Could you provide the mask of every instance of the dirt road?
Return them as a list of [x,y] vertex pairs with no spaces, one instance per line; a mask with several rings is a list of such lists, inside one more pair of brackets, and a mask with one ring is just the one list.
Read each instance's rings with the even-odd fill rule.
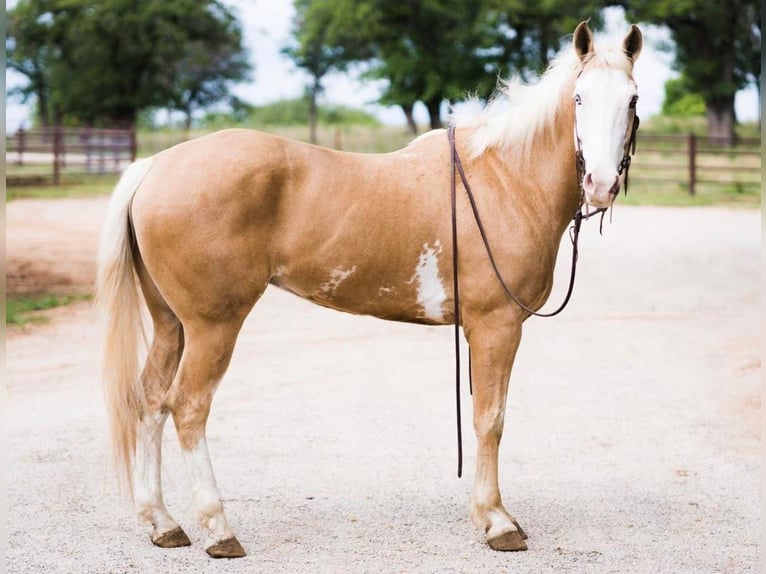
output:
[[[203,551],[200,529],[194,525],[187,480],[172,427],[168,425],[164,483],[169,508],[192,538],[193,547],[166,551],[151,546],[148,529],[137,522],[127,501],[117,492],[109,470],[98,369],[99,329],[87,302],[56,310],[51,323],[9,333],[7,344],[9,542],[6,563],[10,573],[268,573],[325,572],[417,573],[758,572],[760,491],[759,214],[751,210],[618,208],[601,238],[594,222],[584,228],[578,283],[571,307],[558,319],[528,321],[511,384],[500,468],[503,499],[530,535],[528,552],[507,554],[490,552],[468,521],[468,498],[473,477],[473,437],[467,433],[465,478],[456,478],[451,330],[398,324],[331,312],[270,289],[247,321],[230,369],[214,401],[209,430],[211,454],[231,524],[250,555],[237,561],[211,561]],[[92,279],[95,234],[107,202],[89,199],[41,202],[19,201],[7,205],[8,273],[19,285],[52,282],[57,289],[76,290]],[[551,303],[565,290],[566,250]],[[464,428],[470,429],[470,397],[464,392]]]

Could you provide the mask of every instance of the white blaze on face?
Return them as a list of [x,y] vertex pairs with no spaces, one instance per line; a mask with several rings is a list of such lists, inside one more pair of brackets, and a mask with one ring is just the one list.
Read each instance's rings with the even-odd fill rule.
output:
[[319,286],[322,293],[334,296],[337,289],[343,281],[344,281],[355,272],[357,266],[354,266],[346,270],[339,268],[333,269],[330,273],[330,278]]
[[409,283],[416,282],[418,287],[417,298],[418,304],[422,306],[425,317],[434,321],[443,321],[442,305],[446,299],[446,294],[439,278],[438,261],[437,255],[442,251],[441,243],[438,239],[431,248],[426,242],[419,257],[417,266],[415,270],[415,274]]
[[618,168],[623,155],[627,134],[630,102],[636,95],[636,85],[626,72],[619,69],[598,68],[584,72],[575,85],[576,138],[579,138],[585,162],[586,172],[583,183],[588,203],[597,207],[607,207],[613,198],[609,193],[618,181]]

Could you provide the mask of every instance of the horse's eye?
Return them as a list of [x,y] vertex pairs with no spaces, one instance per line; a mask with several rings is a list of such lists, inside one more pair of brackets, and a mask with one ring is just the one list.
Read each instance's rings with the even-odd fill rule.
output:
[[582,104],[582,100],[579,94],[575,94],[574,99],[574,100],[577,106]]
[[630,102],[629,107],[631,108],[635,108],[637,104],[638,98],[637,94],[636,96],[633,96]]

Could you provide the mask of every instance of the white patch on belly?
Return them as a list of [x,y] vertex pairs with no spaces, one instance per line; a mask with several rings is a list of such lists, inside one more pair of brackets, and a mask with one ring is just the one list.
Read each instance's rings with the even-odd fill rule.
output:
[[422,306],[425,317],[434,321],[443,321],[442,305],[446,299],[446,294],[439,278],[438,263],[437,255],[442,251],[441,242],[437,240],[432,248],[427,243],[423,245],[423,250],[420,254],[414,277],[407,283],[417,282],[418,287],[417,298],[418,303]]
[[378,291],[378,295],[381,297],[386,296],[392,296],[397,294],[397,290],[396,287],[380,287]]
[[334,296],[337,289],[343,281],[344,281],[355,272],[357,266],[353,266],[352,268],[345,270],[341,268],[336,268],[331,271],[329,280],[319,285],[321,293],[330,295],[331,297]]

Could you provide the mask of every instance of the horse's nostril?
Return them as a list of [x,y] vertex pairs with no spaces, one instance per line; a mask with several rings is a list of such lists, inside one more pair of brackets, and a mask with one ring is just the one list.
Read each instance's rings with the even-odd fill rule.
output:
[[592,173],[588,172],[585,176],[583,180],[583,187],[587,190],[592,190],[594,186],[593,178]]

